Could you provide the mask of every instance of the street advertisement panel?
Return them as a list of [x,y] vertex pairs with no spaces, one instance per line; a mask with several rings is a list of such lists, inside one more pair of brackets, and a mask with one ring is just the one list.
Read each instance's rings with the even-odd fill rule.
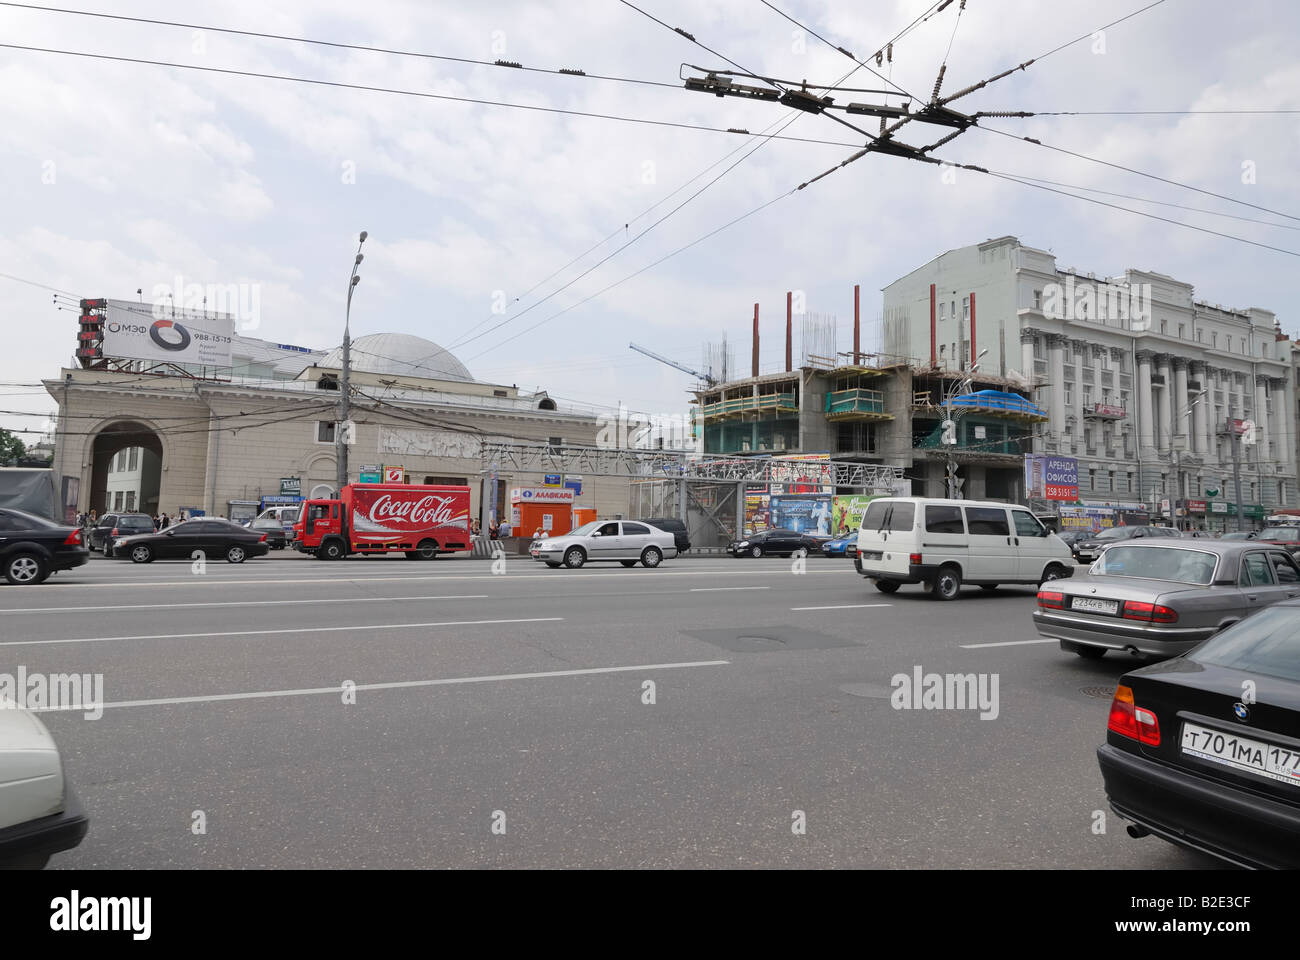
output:
[[770,523],[773,528],[784,529],[831,537],[832,511],[832,497],[828,495],[815,495],[809,496],[787,495],[785,496],[771,496],[770,501]]
[[532,503],[565,504],[572,504],[575,499],[574,489],[566,488],[512,488],[510,492],[510,500],[513,505]]
[[1080,531],[1096,533],[1116,525],[1117,512],[1114,508],[1089,506],[1060,506],[1060,533]]
[[1079,498],[1078,477],[1078,464],[1075,458],[1030,454],[1025,457],[1025,482],[1029,497],[1058,501],[1074,501]]
[[765,493],[750,492],[745,495],[745,507],[744,532],[746,536],[751,536],[770,528],[770,496]]
[[833,492],[834,476],[829,453],[817,453],[772,457],[770,480],[774,484],[783,484],[787,494],[816,494]]
[[869,495],[846,495],[833,497],[833,536],[843,536],[857,531],[860,527],[868,505],[876,497]]
[[167,309],[167,316],[158,317],[147,305],[112,300],[106,308],[106,319],[103,325],[103,353],[105,357],[221,367],[231,367],[235,320],[230,315],[206,316],[200,311]]
[[351,508],[350,523],[355,539],[375,542],[417,540],[427,537],[444,542],[443,532],[463,535],[467,528],[470,504],[468,488],[423,486],[404,489],[383,485],[356,485],[351,488]]

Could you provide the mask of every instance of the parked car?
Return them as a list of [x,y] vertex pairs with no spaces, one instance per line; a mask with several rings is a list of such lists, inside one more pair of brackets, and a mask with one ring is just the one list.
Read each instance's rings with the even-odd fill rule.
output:
[[87,547],[92,551],[101,551],[105,557],[112,557],[112,542],[121,537],[151,532],[155,529],[152,518],[143,514],[133,513],[120,514],[110,513],[101,518],[96,525],[89,528]]
[[727,552],[736,557],[748,556],[757,558],[766,555],[775,555],[788,557],[796,554],[805,555],[815,552],[820,552],[822,545],[831,538],[827,537],[790,530],[777,528],[763,531],[748,537],[743,537],[733,541],[728,545]]
[[1300,567],[1284,548],[1251,542],[1206,540],[1181,542],[1151,540],[1110,545],[1086,573],[1063,583],[1046,585],[1039,591],[1033,620],[1040,637],[1058,640],[1062,650],[1096,660],[1111,649],[1149,658],[1168,658],[1182,653],[1257,610],[1277,602],[1300,597]]
[[1264,528],[1254,539],[1259,542],[1266,542],[1282,546],[1295,556],[1300,554],[1300,527],[1292,526],[1277,526]]
[[43,582],[52,573],[77,567],[88,561],[89,552],[83,543],[82,528],[60,524],[17,509],[0,508],[0,568],[9,584],[35,584]]
[[278,520],[272,517],[254,519],[246,528],[253,532],[264,534],[269,549],[285,549],[288,541],[283,524]]
[[664,559],[678,556],[674,534],[640,521],[595,520],[569,533],[555,537],[536,539],[530,544],[529,553],[535,559],[553,568],[563,565],[574,569],[593,561],[619,561],[626,567],[634,567],[639,561],[646,567],[657,567]]
[[1132,822],[1127,832],[1135,838],[1154,834],[1176,844],[1198,850],[1237,866],[1300,869],[1300,601],[1287,600],[1251,615],[1182,656],[1126,673],[1120,678],[1110,710],[1106,743],[1096,751],[1110,806],[1121,817]]
[[852,533],[827,541],[821,545],[821,552],[827,556],[846,556],[853,559],[856,555],[857,530]]
[[211,558],[223,557],[230,563],[240,563],[250,557],[264,556],[269,550],[266,533],[250,530],[228,520],[217,518],[199,518],[178,523],[158,532],[119,538],[114,541],[114,557],[128,557],[135,563],[147,563],[157,559],[191,558],[195,551],[202,551],[205,556]]
[[673,534],[679,557],[690,549],[689,533],[685,523],[681,520],[676,518],[653,518],[641,521]]
[[878,498],[869,504],[859,531],[855,568],[883,593],[894,593],[903,584],[923,584],[936,599],[951,600],[959,596],[962,583],[977,584],[989,592],[1002,584],[1036,584],[1072,576],[1075,566],[1069,548],[1026,508],[998,502],[913,498]]
[[302,505],[300,504],[280,505],[269,507],[261,512],[254,520],[249,522],[250,527],[258,521],[268,519],[272,519],[280,523],[287,540],[292,538],[293,525],[298,521]]
[[1253,531],[1235,531],[1222,534],[1218,539],[1231,541],[1240,540],[1252,540],[1257,539],[1257,532]]
[[1082,540],[1089,539],[1095,535],[1090,530],[1069,530],[1055,534],[1059,539],[1073,550],[1074,545]]
[[42,869],[52,854],[76,847],[87,833],[89,821],[65,774],[58,748],[43,723],[32,713],[13,701],[0,698],[0,868]]
[[1115,543],[1127,540],[1141,538],[1152,538],[1175,539],[1179,538],[1179,532],[1173,528],[1147,525],[1115,526],[1103,530],[1095,536],[1077,541],[1073,546],[1074,555],[1079,563],[1086,565],[1097,559],[1101,552]]

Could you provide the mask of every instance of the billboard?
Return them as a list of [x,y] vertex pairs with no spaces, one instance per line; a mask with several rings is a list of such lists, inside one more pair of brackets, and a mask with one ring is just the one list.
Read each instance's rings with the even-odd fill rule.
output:
[[770,497],[767,493],[747,492],[745,498],[744,535],[751,536],[770,528]]
[[770,466],[770,479],[773,484],[784,485],[784,491],[789,494],[828,493],[832,492],[834,480],[832,466],[829,453],[816,453],[773,457]]
[[1059,501],[1076,501],[1079,497],[1077,460],[1073,458],[1032,454],[1025,457],[1025,483],[1028,497]]
[[144,304],[134,304],[124,301],[110,301],[106,309],[106,317],[103,327],[103,357],[219,367],[232,367],[232,347],[235,330],[235,319],[229,315],[205,316],[201,311],[167,309],[165,316],[156,316],[152,308]]
[[832,497],[828,495],[785,495],[770,497],[770,527],[831,537],[832,519]]
[[833,497],[833,535],[838,536],[846,535],[858,530],[869,503],[874,497],[870,495],[848,495]]
[[510,500],[512,504],[533,503],[572,504],[575,499],[575,491],[570,488],[559,489],[551,488],[512,488],[510,492]]

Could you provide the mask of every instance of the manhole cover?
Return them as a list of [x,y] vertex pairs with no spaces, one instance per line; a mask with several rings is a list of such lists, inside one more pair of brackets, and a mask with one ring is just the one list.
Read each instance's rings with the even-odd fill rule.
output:
[[857,697],[879,699],[888,699],[892,694],[892,688],[882,684],[866,683],[847,683],[839,686],[840,691]]
[[1099,699],[1112,699],[1114,694],[1114,687],[1109,686],[1103,687],[1095,686],[1081,688],[1081,692],[1086,696]]

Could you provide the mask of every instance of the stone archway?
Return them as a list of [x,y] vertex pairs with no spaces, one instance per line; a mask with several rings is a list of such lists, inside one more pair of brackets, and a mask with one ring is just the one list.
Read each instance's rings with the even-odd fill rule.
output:
[[95,435],[91,448],[90,486],[87,508],[97,510],[101,515],[114,509],[113,504],[108,501],[111,469],[114,460],[120,452],[137,448],[143,451],[135,457],[134,469],[128,462],[128,474],[137,475],[131,485],[137,494],[133,499],[134,511],[154,515],[158,509],[164,449],[158,432],[140,421],[124,419],[107,422]]

